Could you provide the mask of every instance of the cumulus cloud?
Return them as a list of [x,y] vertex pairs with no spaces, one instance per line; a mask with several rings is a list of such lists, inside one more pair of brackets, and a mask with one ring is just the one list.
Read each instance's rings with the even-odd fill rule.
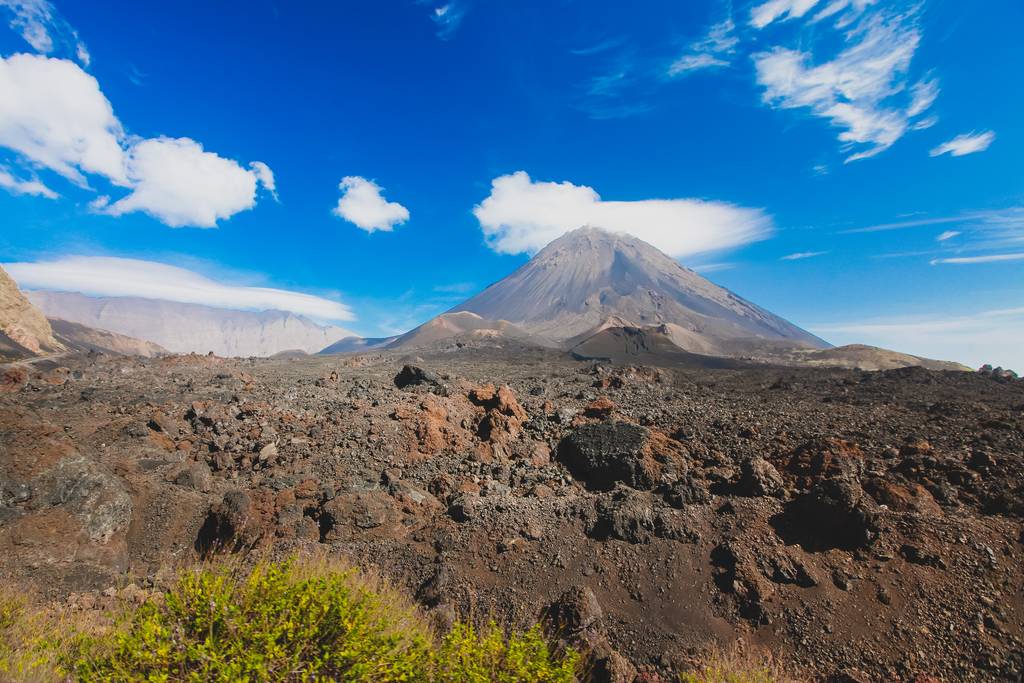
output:
[[49,0],[0,0],[0,9],[6,10],[10,17],[9,22],[11,28],[20,34],[27,43],[38,52],[49,54],[56,52],[65,52],[73,56],[86,66],[90,64],[90,55],[85,45],[79,38],[77,33],[60,15]]
[[348,176],[343,178],[339,186],[343,193],[332,213],[371,233],[378,230],[389,232],[397,225],[404,223],[409,219],[409,211],[399,203],[387,201],[383,196],[383,189],[373,181],[359,176]]
[[919,45],[921,37],[916,13],[911,11],[904,14],[875,13],[867,16],[845,34],[847,45],[833,60],[817,61],[813,52],[779,47],[753,55],[758,83],[764,87],[763,100],[768,105],[784,109],[808,109],[815,116],[828,120],[833,126],[842,129],[837,138],[848,148],[856,150],[846,160],[851,161],[871,157],[889,148],[916,124],[914,120],[932,105],[939,92],[938,82],[933,77],[916,83],[907,96],[907,77],[911,61]]
[[124,166],[123,129],[106,97],[102,94],[97,80],[71,61],[26,54],[16,54],[0,60],[0,146],[11,149],[37,165],[52,170],[80,185],[86,185],[85,173],[102,175],[116,185],[129,185]]
[[968,133],[959,135],[950,140],[939,145],[930,151],[930,156],[934,157],[946,154],[957,157],[984,151],[989,148],[995,138],[995,133],[991,131],[986,131],[981,133]]
[[261,173],[256,170],[246,170],[233,161],[203,150],[200,144],[188,138],[156,138],[139,141],[130,149],[126,164],[127,174],[133,189],[129,195],[108,206],[96,207],[101,212],[116,216],[135,211],[142,211],[173,227],[191,226],[202,227],[216,227],[217,221],[253,207],[256,201],[256,192]]
[[738,246],[766,238],[773,230],[772,220],[762,210],[740,207],[729,203],[696,199],[655,199],[636,201],[606,201],[592,188],[571,183],[533,181],[525,171],[494,178],[490,195],[473,209],[489,246],[499,253],[534,253],[564,233],[586,225],[634,235],[676,258]]
[[26,180],[15,177],[6,168],[0,167],[0,188],[17,195],[30,195],[41,196],[50,199],[56,199],[59,195],[37,179]]
[[699,70],[717,67],[728,66],[730,57],[734,54],[739,40],[735,34],[735,26],[730,17],[711,27],[704,38],[691,44],[683,55],[678,58],[668,67],[668,76],[677,76]]
[[972,367],[979,367],[987,362],[1024,371],[1024,347],[1019,343],[1024,336],[1024,308],[1009,309],[991,310],[960,316],[939,315],[916,317],[908,316],[897,319],[878,319],[835,323],[803,325],[806,329],[838,345],[853,343],[865,343],[925,357],[957,361]]
[[781,257],[780,260],[790,261],[808,259],[828,254],[828,251],[811,251],[809,252],[799,252],[786,255]]
[[89,176],[100,176],[116,186],[131,190],[128,195],[112,203],[104,196],[91,203],[92,209],[115,215],[141,210],[173,227],[187,226],[214,227],[217,221],[254,206],[258,185],[273,193],[276,188],[272,171],[263,162],[253,162],[248,169],[204,149],[191,139],[163,137],[144,139],[127,135],[95,78],[71,61],[21,53],[0,60],[0,146],[14,151],[32,167],[48,169],[82,187],[89,188]]
[[325,298],[299,292],[272,288],[232,285],[219,282],[187,269],[158,262],[114,257],[69,256],[49,261],[9,263],[2,265],[21,288],[72,291],[95,296],[129,296],[246,310],[283,310],[324,320],[352,321],[356,317],[347,305]]

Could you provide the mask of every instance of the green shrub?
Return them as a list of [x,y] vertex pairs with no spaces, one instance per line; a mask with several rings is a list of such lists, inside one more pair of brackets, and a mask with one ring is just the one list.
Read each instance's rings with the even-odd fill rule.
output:
[[324,680],[369,681],[415,681],[429,658],[429,636],[410,611],[391,597],[360,585],[352,572],[320,571],[288,562],[281,564],[262,564],[242,578],[224,568],[185,572],[161,604],[148,603],[136,609],[111,635],[94,640],[72,668],[80,681],[301,681]]
[[432,680],[441,683],[515,683],[521,681],[544,683],[567,683],[574,681],[579,658],[572,649],[560,657],[553,654],[539,626],[522,633],[507,636],[492,622],[480,632],[470,625],[458,624],[444,637],[435,654]]
[[350,681],[357,682],[422,681],[426,683],[522,682],[567,683],[574,680],[578,657],[573,651],[554,653],[538,627],[508,636],[493,623],[480,631],[461,623],[437,641],[414,611],[391,593],[368,584],[352,571],[336,571],[328,565],[292,562],[261,564],[248,574],[223,567],[186,571],[161,603],[149,603],[127,611],[117,625],[102,635],[77,637],[77,647],[64,649],[72,654],[62,660],[64,669],[83,682],[190,681]]

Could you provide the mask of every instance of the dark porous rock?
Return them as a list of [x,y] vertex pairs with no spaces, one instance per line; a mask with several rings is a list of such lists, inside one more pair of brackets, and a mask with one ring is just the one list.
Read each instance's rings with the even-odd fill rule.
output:
[[419,367],[411,365],[405,365],[394,378],[394,383],[400,390],[408,387],[421,385],[436,386],[440,385],[441,379],[437,374]]
[[575,477],[594,490],[609,490],[620,482],[637,489],[650,490],[660,483],[663,474],[679,475],[685,472],[686,466],[680,445],[666,437],[640,426],[621,422],[585,425],[576,429],[559,444],[557,455]]
[[773,465],[763,458],[754,457],[744,460],[741,466],[741,476],[738,487],[741,494],[747,496],[785,498],[785,483],[782,477]]
[[880,530],[879,508],[872,498],[866,494],[857,480],[850,477],[838,477],[819,481],[809,492],[788,503],[785,512],[773,519],[776,529],[787,543],[796,542],[808,550],[824,550],[832,548],[841,548],[851,550],[868,546],[876,539]]
[[666,502],[673,507],[681,509],[688,505],[699,504],[710,502],[711,496],[706,485],[701,481],[688,474],[686,474],[662,489],[662,494]]

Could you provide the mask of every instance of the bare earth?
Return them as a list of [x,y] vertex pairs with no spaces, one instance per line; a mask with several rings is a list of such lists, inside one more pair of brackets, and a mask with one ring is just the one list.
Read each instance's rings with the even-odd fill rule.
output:
[[[608,680],[629,680],[638,671],[655,681],[714,641],[770,647],[802,674],[832,680],[911,680],[922,674],[946,680],[1020,680],[1024,665],[1024,382],[979,374],[909,368],[877,372],[821,369],[615,367],[512,343],[409,357],[397,352],[258,361],[183,355],[151,359],[74,355],[0,371],[0,576],[85,609],[102,609],[104,589],[129,585],[157,591],[172,567],[217,550],[328,551],[385,573],[444,621],[461,614],[525,625],[554,610],[580,620],[571,636],[595,646]],[[400,389],[393,380],[407,362],[428,371]]]

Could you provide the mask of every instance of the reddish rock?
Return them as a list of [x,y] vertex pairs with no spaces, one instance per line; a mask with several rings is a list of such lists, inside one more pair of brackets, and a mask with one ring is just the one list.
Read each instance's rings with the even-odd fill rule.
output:
[[0,393],[13,393],[18,391],[27,383],[29,375],[26,369],[20,366],[12,366],[0,371]]
[[611,416],[615,409],[615,405],[611,400],[606,397],[599,397],[586,406],[583,413],[587,417],[597,419],[606,419]]

